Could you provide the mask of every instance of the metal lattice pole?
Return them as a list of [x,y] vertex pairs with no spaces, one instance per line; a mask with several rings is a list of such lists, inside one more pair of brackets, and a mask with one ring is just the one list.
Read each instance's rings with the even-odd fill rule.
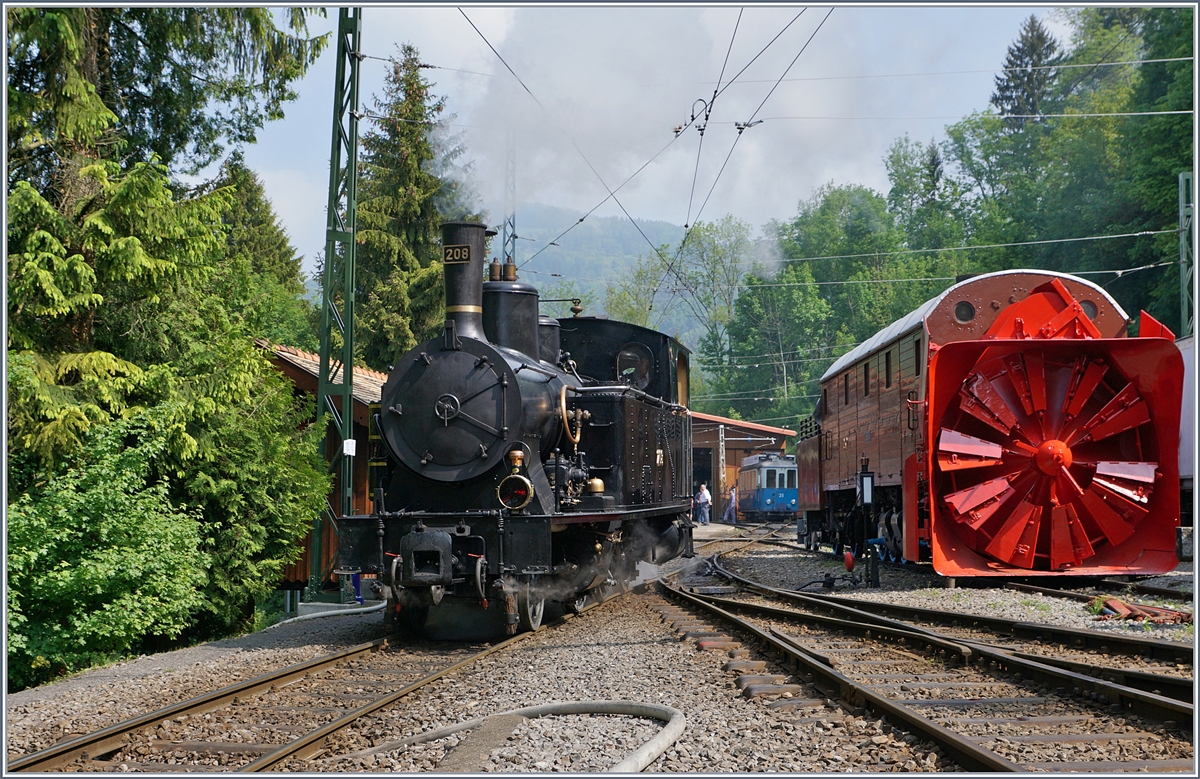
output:
[[[308,600],[320,597],[323,576],[322,536],[326,520],[336,525],[336,518],[353,513],[352,503],[355,442],[353,431],[353,401],[355,252],[359,74],[362,8],[340,9],[337,33],[338,42],[327,214],[327,238],[324,258],[320,350],[316,411],[318,422],[328,413],[330,420],[322,446],[322,456],[329,458],[329,471],[338,473],[337,500],[330,503],[327,511],[314,518],[310,540]],[[335,344],[335,330],[341,342]]]
[[1193,249],[1194,213],[1193,190],[1193,173],[1183,171],[1179,176],[1179,233],[1180,255],[1180,300],[1181,304],[1180,337],[1192,335],[1194,322],[1193,289],[1194,265]]

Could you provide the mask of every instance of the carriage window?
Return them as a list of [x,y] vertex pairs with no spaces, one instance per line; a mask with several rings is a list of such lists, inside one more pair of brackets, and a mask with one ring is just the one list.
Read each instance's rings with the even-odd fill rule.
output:
[[787,489],[797,489],[797,471],[794,469],[788,469],[787,474]]
[[766,488],[772,489],[776,487],[776,471],[772,469],[766,469]]
[[849,380],[849,373],[844,375],[844,404],[848,406],[850,401]]
[[922,357],[921,340],[919,337],[914,340],[914,375],[919,376],[921,375],[922,363]]
[[890,388],[892,384],[892,353],[890,350],[885,353],[885,386]]
[[627,343],[618,353],[616,363],[616,373],[619,380],[636,389],[644,390],[648,386],[653,366],[653,356],[650,350],[646,345],[638,343]]
[[863,364],[863,397],[869,396],[870,365],[869,362]]

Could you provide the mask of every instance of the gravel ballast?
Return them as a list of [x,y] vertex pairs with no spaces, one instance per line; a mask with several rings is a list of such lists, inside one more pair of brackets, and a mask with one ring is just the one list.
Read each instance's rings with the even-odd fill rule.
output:
[[[831,702],[805,709],[771,708],[768,699],[744,697],[734,684],[735,675],[721,670],[729,655],[698,650],[695,641],[681,641],[653,608],[664,603],[657,594],[627,595],[554,629],[534,635],[510,651],[495,654],[404,699],[399,706],[372,716],[351,732],[331,738],[323,763],[299,762],[284,766],[289,771],[420,771],[443,770],[494,772],[602,771],[629,754],[663,728],[659,721],[612,715],[569,715],[519,721],[494,744],[471,741],[472,731],[346,761],[335,758],[479,717],[551,702],[616,700],[660,704],[680,709],[688,720],[683,734],[647,771],[729,772],[740,771],[794,772],[956,770],[932,745],[919,742],[872,716],[857,716]],[[228,684],[383,636],[382,615],[375,613],[298,622],[237,638],[115,664],[56,683],[6,696],[6,727],[8,757],[42,749],[69,735],[88,732]],[[1194,644],[1192,626],[1152,626],[1095,619],[1081,602],[998,588],[949,588],[925,570],[883,567],[880,589],[852,588],[841,578],[835,591],[838,595],[1098,630],[1118,630]],[[846,572],[839,561],[789,546],[759,545],[729,556],[729,566],[750,577],[789,589]],[[1193,585],[1192,565],[1186,563],[1154,586]],[[1128,596],[1132,600],[1191,610],[1192,602]],[[699,560],[671,562],[664,569],[704,565]],[[765,673],[786,673],[774,663],[769,660]]]
[[[1086,603],[1042,594],[995,587],[945,587],[946,582],[923,568],[910,569],[900,566],[880,566],[880,588],[853,587],[848,578],[853,575],[865,581],[865,572],[860,565],[853,574],[847,573],[843,562],[826,555],[780,545],[757,545],[746,550],[730,554],[726,559],[727,566],[747,578],[784,589],[797,589],[808,585],[806,592],[829,593],[818,584],[828,573],[836,577],[835,595],[874,601],[1101,631],[1115,631],[1179,642],[1194,643],[1193,624],[1158,624],[1125,620],[1101,620],[1089,611]],[[1192,601],[1132,594],[1122,597],[1134,602],[1193,612]],[[1176,586],[1184,582],[1189,592],[1193,582],[1193,563],[1183,563],[1168,576],[1156,577],[1154,586]],[[1071,587],[1070,581],[1057,580],[1041,586],[1063,588]]]

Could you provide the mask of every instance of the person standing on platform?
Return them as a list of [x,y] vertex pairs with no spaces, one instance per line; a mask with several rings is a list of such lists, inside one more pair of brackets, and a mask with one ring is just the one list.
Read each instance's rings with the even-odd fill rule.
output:
[[706,485],[702,483],[695,498],[695,502],[697,510],[697,516],[699,524],[704,525],[709,525],[712,500],[711,495],[707,489]]
[[727,505],[724,514],[723,521],[728,524],[736,524],[737,508],[737,504],[736,485],[730,488]]

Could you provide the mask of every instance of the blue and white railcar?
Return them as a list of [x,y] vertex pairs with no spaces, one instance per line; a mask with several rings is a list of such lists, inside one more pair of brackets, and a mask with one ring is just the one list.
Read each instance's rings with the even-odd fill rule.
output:
[[738,478],[738,510],[746,521],[793,521],[798,511],[797,467],[794,455],[782,455],[771,453],[750,456],[743,459]]

